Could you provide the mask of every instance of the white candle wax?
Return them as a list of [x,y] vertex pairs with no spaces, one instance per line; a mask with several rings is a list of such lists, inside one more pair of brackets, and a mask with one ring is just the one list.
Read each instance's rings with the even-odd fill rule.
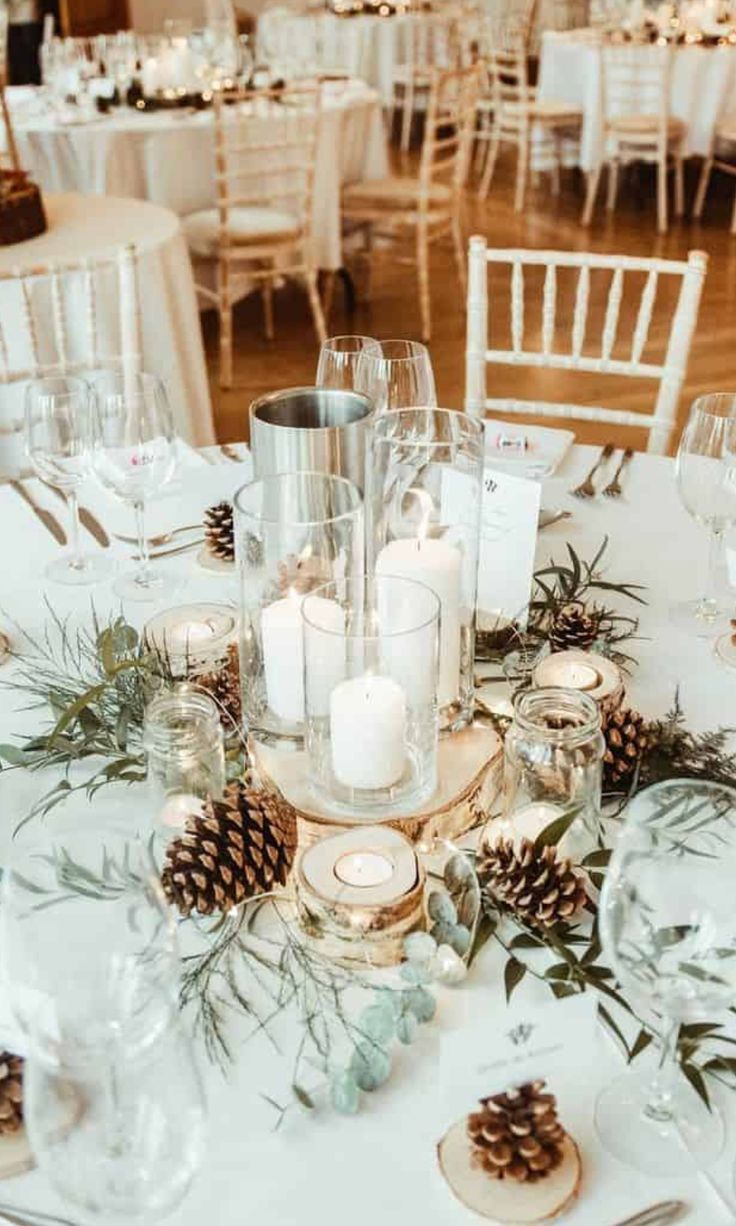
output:
[[334,871],[337,878],[346,885],[357,887],[373,887],[388,882],[394,874],[394,865],[390,858],[377,851],[358,851],[344,854],[335,864]]
[[167,636],[169,646],[172,650],[181,649],[185,650],[190,647],[200,647],[216,638],[220,637],[220,632],[211,623],[194,621],[173,626]]
[[[292,593],[286,597],[263,609],[261,616],[261,634],[267,701],[272,712],[285,722],[296,723],[303,721],[305,713],[304,674],[304,634],[300,608],[304,598]],[[337,632],[344,630],[344,611],[337,602],[313,596],[310,606],[320,627]],[[321,638],[324,643],[325,662],[329,661],[330,636],[325,635]],[[333,655],[332,668],[337,664]]]
[[410,579],[423,583],[435,592],[440,602],[440,636],[438,702],[443,706],[456,700],[459,687],[461,645],[461,623],[460,614],[462,557],[456,547],[440,539],[412,539],[393,540],[381,550],[376,562],[376,574]]
[[342,682],[333,690],[330,701],[330,730],[333,773],[340,784],[355,789],[379,789],[391,787],[401,779],[406,765],[405,737],[406,729],[406,701],[403,689],[391,678],[380,676],[364,676]]
[[172,793],[166,797],[158,816],[159,823],[165,827],[180,830],[184,829],[187,820],[190,816],[202,814],[202,799],[193,794],[183,793]]
[[601,675],[593,665],[578,659],[562,658],[551,655],[541,662],[536,671],[536,683],[541,686],[554,686],[581,691],[593,691],[601,684]]

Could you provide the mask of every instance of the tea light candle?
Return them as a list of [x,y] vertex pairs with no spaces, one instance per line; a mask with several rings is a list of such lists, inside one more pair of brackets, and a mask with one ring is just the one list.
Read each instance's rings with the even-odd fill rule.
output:
[[[277,717],[289,723],[300,723],[305,716],[304,673],[304,640],[301,608],[304,598],[292,591],[284,598],[264,608],[261,614],[261,631],[265,681],[268,706]],[[311,600],[311,608],[316,621],[324,630],[338,633],[344,630],[344,611],[336,601],[315,597]],[[333,670],[336,660],[328,661],[329,641],[325,634],[324,647],[327,662]]]
[[440,638],[438,701],[441,707],[456,700],[459,684],[461,647],[461,619],[460,615],[462,558],[458,548],[441,539],[429,538],[391,540],[379,553],[376,563],[376,574],[410,579],[423,583],[434,591],[440,600]]
[[200,602],[169,609],[157,614],[146,623],[143,636],[146,648],[160,656],[175,676],[182,677],[214,665],[225,657],[228,646],[236,639],[237,621],[233,610],[226,605]]
[[389,677],[367,675],[342,682],[333,690],[330,701],[330,727],[332,766],[335,777],[344,786],[356,789],[377,789],[390,788],[400,780],[406,767],[406,699],[404,689]]
[[334,867],[335,876],[344,884],[355,887],[370,888],[384,884],[390,880],[394,873],[394,866],[392,858],[377,851],[355,851],[343,855],[336,863]]
[[555,686],[583,691],[595,690],[600,681],[600,675],[594,667],[577,659],[570,659],[567,653],[558,653],[547,657],[535,670],[535,681],[538,686]]

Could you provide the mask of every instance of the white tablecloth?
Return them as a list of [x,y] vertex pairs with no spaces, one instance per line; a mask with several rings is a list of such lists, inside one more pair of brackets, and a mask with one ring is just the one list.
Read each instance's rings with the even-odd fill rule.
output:
[[[671,114],[686,123],[685,155],[707,155],[711,146],[714,127],[719,117],[736,109],[736,47],[729,46],[710,48],[690,46],[675,49],[671,86]],[[539,91],[540,101],[554,100],[580,107],[583,113],[583,123],[578,160],[580,167],[587,172],[595,167],[600,145],[602,110],[599,48],[588,31],[579,34],[546,32],[542,39]]]
[[[437,1173],[434,1146],[447,1126],[444,1039],[467,1040],[467,1068],[492,1063],[489,1034],[506,1016],[502,982],[502,960],[488,946],[462,989],[440,989],[438,1016],[411,1048],[397,1051],[395,1074],[354,1119],[292,1110],[275,1134],[273,1113],[259,1094],[288,1099],[291,1064],[260,1039],[233,1043],[238,1062],[226,1080],[205,1063],[211,1134],[207,1162],[187,1201],[170,1219],[172,1226],[195,1226],[204,1219],[216,1226],[241,1226],[250,1219],[274,1226],[401,1226],[470,1226],[476,1219],[456,1202]],[[668,603],[696,594],[701,587],[705,548],[703,531],[690,520],[678,500],[671,459],[637,455],[626,479],[626,495],[619,503],[601,499],[581,505],[566,494],[591,464],[592,448],[575,448],[545,492],[545,506],[566,505],[575,516],[540,535],[537,561],[564,557],[566,540],[588,559],[608,533],[610,578],[647,584],[649,602],[641,611],[641,640],[632,647],[641,662],[630,684],[631,699],[648,715],[659,715],[670,705],[677,684],[690,722],[699,729],[733,722],[735,674],[718,668],[707,641],[690,639],[668,625]],[[624,1067],[607,1038],[580,1075],[585,1090],[564,1109],[583,1153],[584,1175],[579,1201],[564,1218],[565,1226],[607,1226],[655,1202],[676,1197],[689,1204],[688,1226],[720,1226],[732,1220],[701,1178],[652,1179],[624,1168],[604,1154],[593,1133],[592,1103],[596,1088]],[[12,490],[0,489],[0,514],[5,530],[2,605],[29,630],[39,632],[44,622],[40,569],[58,548]],[[16,772],[0,774],[0,864],[15,821],[53,780]],[[232,594],[232,581],[198,570],[190,554],[168,563],[190,581],[179,599],[221,599]],[[228,495],[248,471],[226,463],[187,479],[194,504]],[[0,1200],[59,1212],[61,1207],[38,1173],[4,1184]],[[711,1174],[733,1205],[733,1163],[736,1140],[736,1098],[725,1100],[730,1126],[724,1155]],[[5,693],[0,708],[0,742],[34,724],[13,712],[22,702]],[[117,806],[131,822],[148,820],[145,799],[129,788]],[[88,609],[89,594],[53,589],[57,611]],[[514,999],[530,1007],[550,999],[547,990],[526,977]],[[110,604],[109,591],[101,589],[95,601],[102,610]],[[117,803],[102,795],[96,802],[100,814]]]
[[[205,445],[215,440],[204,352],[190,260],[178,218],[171,211],[140,201],[66,194],[45,196],[49,227],[47,233],[27,242],[0,249],[0,271],[21,269],[56,260],[74,260],[111,254],[120,244],[134,243],[138,251],[138,284],[142,314],[143,368],[161,376],[166,385],[180,436],[195,445]],[[112,271],[98,293],[98,332],[103,346],[105,337],[115,338],[119,336],[115,277]],[[11,320],[21,321],[20,298],[16,284],[9,282],[0,285],[0,313],[7,339],[10,369],[21,364],[14,360],[14,339],[18,337]],[[86,355],[87,320],[70,312],[70,354]],[[22,388],[0,386],[0,411],[3,420],[17,419]],[[18,458],[22,458],[14,439],[0,439],[0,447],[14,447]],[[39,295],[40,310],[52,310],[48,294]],[[7,468],[4,449],[2,468]],[[75,345],[75,327],[80,335]]]
[[[134,197],[166,206],[181,216],[211,207],[214,202],[214,157],[213,118],[211,112],[189,113],[165,111],[144,114],[122,109],[85,124],[63,125],[47,113],[33,114],[34,105],[21,94],[22,102],[15,110],[17,137],[22,161],[46,191],[68,191]],[[314,231],[319,267],[336,270],[341,264],[340,192],[342,184],[384,176],[388,170],[388,156],[379,98],[358,81],[346,88],[340,83],[326,86],[315,177]],[[12,107],[13,90],[8,91]]]

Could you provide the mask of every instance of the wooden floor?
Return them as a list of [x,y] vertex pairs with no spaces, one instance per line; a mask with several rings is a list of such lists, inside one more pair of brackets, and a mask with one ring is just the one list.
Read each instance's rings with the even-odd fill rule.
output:
[[[524,214],[515,214],[512,207],[512,165],[503,160],[487,203],[480,202],[471,187],[467,204],[467,234],[482,233],[496,246],[573,249],[682,258],[694,247],[707,251],[710,261],[700,315],[679,413],[681,423],[694,396],[710,390],[736,390],[736,238],[728,234],[734,182],[714,176],[703,222],[675,222],[666,236],[656,234],[653,184],[644,171],[625,180],[616,211],[608,215],[601,204],[589,232],[578,225],[584,184],[579,172],[566,172],[560,197],[552,197],[546,175],[530,189]],[[218,438],[226,442],[248,439],[248,407],[252,399],[269,390],[313,383],[318,352],[305,296],[298,287],[289,284],[275,295],[276,340],[269,342],[264,339],[260,300],[255,294],[237,307],[235,326],[235,387],[225,394],[217,385],[217,322],[213,312],[202,316]],[[414,269],[397,264],[388,252],[376,260],[370,304],[361,304],[350,318],[338,289],[329,323],[330,334],[360,333],[382,338],[419,338],[419,320]],[[456,280],[449,249],[439,247],[433,252],[432,273],[433,338],[431,346],[440,406],[462,408],[464,393],[464,301]],[[618,408],[649,410],[652,406],[652,385],[638,381],[494,368],[492,394],[611,405]],[[593,425],[576,426],[578,438],[597,442],[611,439],[621,445],[643,446],[643,433]],[[693,200],[698,164],[688,168],[688,208]],[[621,330],[627,326],[623,304]]]

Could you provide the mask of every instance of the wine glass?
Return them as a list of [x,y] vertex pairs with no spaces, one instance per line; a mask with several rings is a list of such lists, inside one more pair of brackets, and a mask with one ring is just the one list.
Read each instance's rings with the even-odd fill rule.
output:
[[139,565],[136,570],[117,579],[113,589],[123,598],[142,601],[158,599],[173,585],[167,576],[151,564],[145,530],[145,503],[170,481],[176,466],[176,445],[172,415],[165,389],[160,379],[150,374],[126,371],[105,373],[95,380],[96,421],[94,455],[94,470],[101,483],[121,500],[131,505],[135,510]]
[[371,338],[363,336],[340,336],[327,339],[321,344],[316,377],[316,386],[351,391],[355,390],[358,363],[362,353],[372,349],[380,354],[380,347],[376,341]]
[[93,429],[93,410],[90,387],[83,379],[69,376],[44,377],[29,383],[25,395],[25,448],[35,472],[46,483],[59,489],[65,495],[70,514],[70,550],[46,566],[45,573],[52,581],[65,584],[82,585],[96,583],[112,572],[113,565],[101,552],[87,553],[81,551],[78,499],[78,489],[91,469]]
[[684,779],[659,783],[641,792],[629,806],[623,831],[612,857],[600,901],[599,926],[603,951],[631,1005],[653,1012],[661,1043],[660,1063],[653,1076],[644,1076],[636,1069],[609,1085],[598,1098],[594,1120],[603,1145],[624,1163],[655,1174],[679,1174],[709,1165],[721,1149],[724,1127],[714,1103],[708,1108],[679,1071],[676,1046],[681,1026],[699,1022],[736,1002],[736,911],[733,904],[733,882],[736,871],[736,789],[707,781]]
[[679,494],[684,506],[693,518],[708,529],[710,537],[708,571],[705,593],[700,599],[675,606],[672,611],[672,621],[679,627],[700,636],[710,636],[725,629],[736,602],[725,605],[718,597],[718,578],[722,560],[724,534],[736,521],[736,394],[715,393],[701,397],[694,402],[678,448],[676,470]]
[[363,350],[357,363],[355,390],[368,396],[373,402],[377,413],[401,408],[422,407],[436,407],[437,396],[431,360],[428,349],[421,343],[404,340],[385,340]]

